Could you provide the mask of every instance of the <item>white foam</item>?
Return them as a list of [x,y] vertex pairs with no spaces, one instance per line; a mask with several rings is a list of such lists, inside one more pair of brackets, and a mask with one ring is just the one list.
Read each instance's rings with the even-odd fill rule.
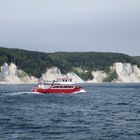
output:
[[83,89],[81,89],[80,92],[87,92]]
[[81,92],[83,93],[87,92],[83,89],[82,89],[79,91],[74,92],[74,94],[78,93],[82,93]]
[[12,96],[25,94],[38,94],[38,92],[15,92],[13,93],[9,93],[8,95]]

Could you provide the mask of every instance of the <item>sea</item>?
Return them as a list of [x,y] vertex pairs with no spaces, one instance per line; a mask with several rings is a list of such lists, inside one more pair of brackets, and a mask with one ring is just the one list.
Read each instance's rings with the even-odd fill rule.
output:
[[59,95],[55,94],[50,94],[46,95],[42,94],[37,94],[30,91],[36,85],[0,85],[0,140],[140,140],[140,84],[121,84],[105,83],[103,84],[82,84],[83,88],[87,91],[84,93],[80,93],[68,95],[62,94]]

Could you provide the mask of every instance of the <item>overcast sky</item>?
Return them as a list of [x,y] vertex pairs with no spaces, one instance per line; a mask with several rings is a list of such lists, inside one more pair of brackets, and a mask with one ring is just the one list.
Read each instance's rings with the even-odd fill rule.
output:
[[48,52],[65,51],[92,51],[111,52],[115,52],[126,53],[132,55],[140,55],[140,0],[0,0],[0,46],[8,47],[13,48],[19,48],[31,50]]

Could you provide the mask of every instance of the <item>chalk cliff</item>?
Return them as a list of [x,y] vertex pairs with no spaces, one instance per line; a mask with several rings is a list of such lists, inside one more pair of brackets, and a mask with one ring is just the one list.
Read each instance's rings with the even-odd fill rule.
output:
[[13,63],[12,62],[9,66],[7,63],[5,63],[1,66],[0,79],[0,84],[16,84],[29,83],[33,83],[39,81],[34,77],[30,77],[23,71],[18,69],[16,65]]
[[64,77],[68,77],[73,79],[73,81],[75,81],[77,83],[84,83],[84,81],[73,72],[70,72],[66,74],[63,74],[59,71],[61,70],[56,67],[52,67],[52,68],[47,69],[46,73],[42,74],[42,79],[45,80],[52,81],[53,80],[57,80],[57,78]]
[[[85,81],[81,79],[78,75],[73,72],[70,72],[66,74],[62,74],[60,70],[56,67],[54,67],[47,69],[45,73],[43,73],[41,78],[39,78],[43,80],[47,80],[51,81],[61,77],[68,77],[72,78],[74,82],[79,83],[100,83],[104,82],[106,78],[110,76],[109,74],[115,72],[116,76],[115,75],[114,80],[111,76],[112,80],[109,82],[114,82],[119,83],[117,82],[123,83],[140,82],[140,68],[135,65],[131,65],[130,63],[126,63],[116,62],[118,63],[114,63],[113,66],[110,67],[110,72],[106,73],[105,72],[100,70],[94,71],[92,72],[93,78],[94,79]],[[33,83],[37,83],[38,81],[38,79],[36,77],[32,76],[28,76],[28,74],[22,70],[18,69],[16,65],[12,63],[9,65],[6,63],[5,63],[1,66],[0,71],[0,84],[14,84]]]
[[132,65],[129,63],[125,63],[117,62],[116,64],[115,62],[112,68],[115,72],[116,71],[118,78],[117,77],[116,82],[140,82],[140,67],[139,69],[136,65]]
[[93,78],[92,80],[89,80],[86,82],[91,83],[102,83],[107,76],[107,75],[104,71],[98,70],[99,71],[94,71],[92,72]]

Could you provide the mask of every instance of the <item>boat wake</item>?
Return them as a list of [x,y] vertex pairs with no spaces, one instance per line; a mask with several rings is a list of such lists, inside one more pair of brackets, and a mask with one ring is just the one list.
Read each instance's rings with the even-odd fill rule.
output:
[[37,92],[28,92],[24,91],[26,92],[18,92],[8,93],[7,95],[13,96],[25,94],[40,94]]
[[[16,96],[26,94],[35,94],[33,95],[37,94],[41,94],[43,93],[35,92],[28,91],[25,91],[21,92],[14,92],[6,93],[2,93],[3,96]],[[81,93],[87,92],[83,89],[80,89],[82,90],[72,93],[73,94],[77,94],[83,92]],[[56,92],[56,94],[57,94],[57,93]],[[62,92],[62,94],[63,94],[63,93]],[[64,94],[65,94],[65,93],[64,92]]]
[[77,91],[72,94],[83,93],[87,92],[83,89],[79,90],[81,91]]
[[80,92],[87,92],[83,89],[81,89]]

